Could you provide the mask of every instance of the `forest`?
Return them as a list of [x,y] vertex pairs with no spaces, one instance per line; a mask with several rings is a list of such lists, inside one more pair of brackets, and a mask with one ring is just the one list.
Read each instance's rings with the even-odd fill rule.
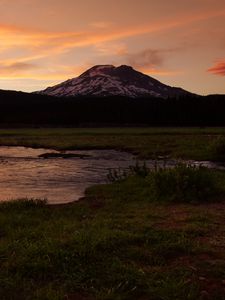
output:
[[95,97],[60,98],[40,95],[36,94],[2,90],[0,93],[0,126],[3,127],[34,127],[38,126],[49,127],[59,127],[63,126],[67,127],[93,127],[97,126],[101,127],[122,126],[218,126],[225,126],[225,95],[214,95],[204,96],[190,95],[177,98],[169,98],[165,99],[152,97],[144,98],[104,97],[99,98]]

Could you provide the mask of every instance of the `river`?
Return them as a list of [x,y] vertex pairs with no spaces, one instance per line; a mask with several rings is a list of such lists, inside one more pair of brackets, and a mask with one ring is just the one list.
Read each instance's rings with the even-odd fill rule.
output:
[[[129,153],[112,150],[65,151],[64,154],[72,156],[78,155],[78,157],[67,157],[69,158],[54,157],[46,159],[39,156],[48,153],[59,155],[59,152],[49,149],[37,149],[21,147],[12,147],[0,146],[0,201],[5,201],[24,198],[47,199],[49,204],[56,204],[67,203],[79,200],[84,194],[86,188],[97,184],[106,183],[109,169],[115,169],[119,168],[126,169],[131,165],[136,165],[136,160],[135,156]],[[209,162],[201,162],[201,164],[212,168],[223,168],[225,167]],[[152,160],[148,160],[146,164],[152,168],[156,162]],[[167,165],[172,166],[177,162],[168,160]],[[199,166],[200,162],[192,162],[191,163]],[[79,158],[80,153],[84,158]]]

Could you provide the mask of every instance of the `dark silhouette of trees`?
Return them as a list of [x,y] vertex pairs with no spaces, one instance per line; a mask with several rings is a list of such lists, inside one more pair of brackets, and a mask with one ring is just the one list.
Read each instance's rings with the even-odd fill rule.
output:
[[121,97],[115,97],[99,98],[95,97],[63,98],[59,98],[27,93],[8,91],[0,91],[0,127],[35,126],[117,126],[121,125],[126,126],[204,126],[225,126],[225,95],[218,95],[202,96],[188,95],[177,98],[170,98],[166,99],[153,97],[133,99]]

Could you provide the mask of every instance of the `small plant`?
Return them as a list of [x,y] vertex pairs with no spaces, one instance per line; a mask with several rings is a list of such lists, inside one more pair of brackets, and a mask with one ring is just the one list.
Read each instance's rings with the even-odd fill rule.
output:
[[130,172],[132,175],[136,175],[142,177],[146,177],[150,172],[150,170],[147,166],[145,161],[143,164],[144,165],[139,165],[141,164],[137,161],[136,160],[136,165],[134,166],[130,166],[129,168]]
[[121,181],[125,179],[129,176],[128,171],[124,170],[123,171],[120,167],[119,169],[110,169],[108,170],[107,179],[108,181],[114,183],[112,182],[116,182]]
[[129,169],[120,169],[122,168],[114,169],[109,169],[109,171],[107,175],[107,180],[110,182],[115,182],[122,181],[131,176],[139,176],[144,178],[145,177],[149,174],[150,170],[147,166],[145,162],[141,166],[140,164],[137,160],[136,163],[134,166],[130,166]]

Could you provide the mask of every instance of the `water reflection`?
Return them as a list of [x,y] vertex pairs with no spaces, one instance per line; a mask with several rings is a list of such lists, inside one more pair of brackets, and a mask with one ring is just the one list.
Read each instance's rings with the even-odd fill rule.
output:
[[75,201],[82,197],[86,188],[92,185],[106,182],[106,177],[109,168],[119,168],[117,167],[127,168],[131,163],[135,164],[134,157],[130,154],[111,150],[91,151],[71,151],[68,153],[80,153],[90,155],[90,157],[83,159],[76,158],[64,159],[60,158],[44,159],[37,157],[45,152],[53,152],[52,150],[40,149],[35,149],[20,147],[0,147],[0,201],[26,197],[33,198],[47,198],[48,202],[54,204]]

